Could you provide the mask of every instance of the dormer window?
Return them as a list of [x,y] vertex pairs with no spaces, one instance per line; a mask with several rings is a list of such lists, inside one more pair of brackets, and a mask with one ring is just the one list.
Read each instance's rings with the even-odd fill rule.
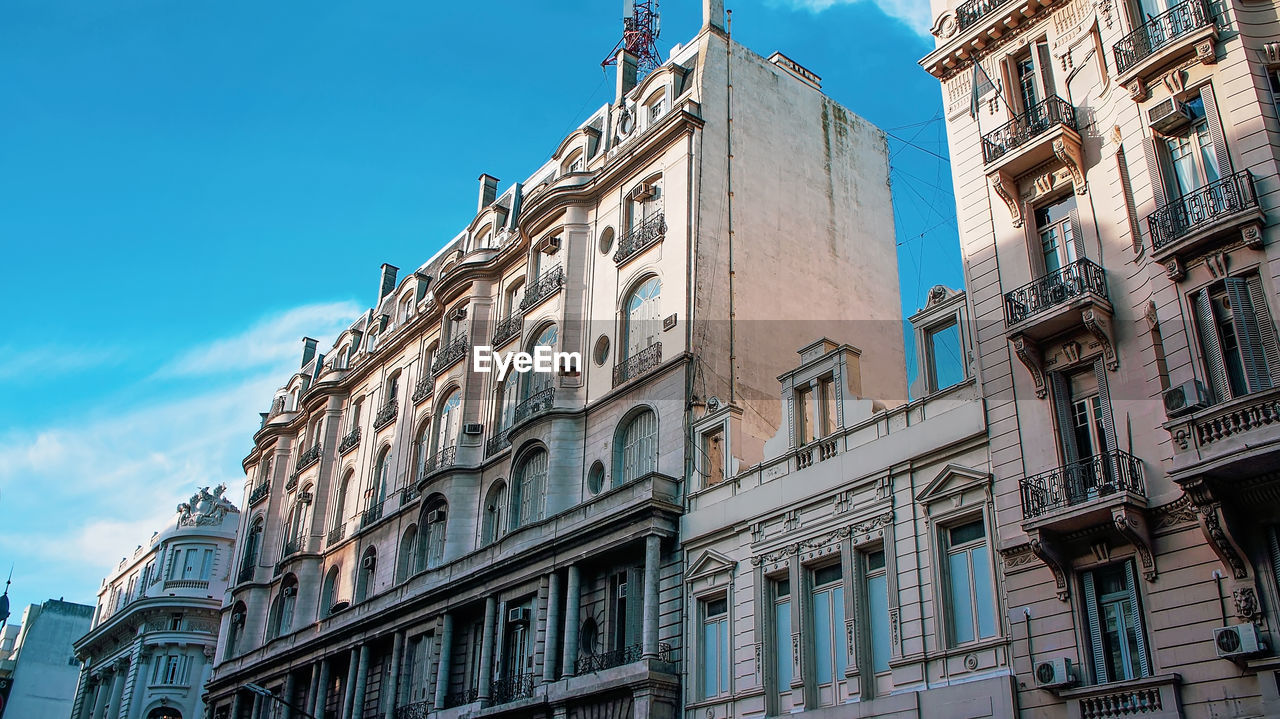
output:
[[585,155],[582,149],[577,149],[571,153],[561,166],[561,174],[566,174],[583,172],[585,168]]
[[963,381],[966,377],[966,364],[963,352],[959,325],[954,315],[947,322],[925,329],[925,346],[927,367],[929,375],[928,379],[930,391],[937,391],[951,386]]
[[796,388],[795,407],[796,434],[799,445],[805,445],[829,435],[837,429],[836,398],[834,377],[829,374]]
[[414,306],[412,293],[406,293],[402,298],[400,304],[400,317],[399,322],[404,323],[406,322],[413,316]]
[[665,114],[667,108],[665,95],[658,98],[647,106],[648,110],[648,120],[650,124],[654,123]]

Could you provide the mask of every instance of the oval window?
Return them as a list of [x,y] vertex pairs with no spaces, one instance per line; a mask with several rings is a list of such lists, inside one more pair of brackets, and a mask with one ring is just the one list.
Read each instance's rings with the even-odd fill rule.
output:
[[609,355],[610,343],[607,336],[601,335],[597,340],[594,346],[592,355],[595,363],[599,366],[603,366],[607,360]]
[[588,488],[592,495],[597,494],[603,489],[605,476],[604,464],[598,460],[594,462],[589,471],[588,478]]

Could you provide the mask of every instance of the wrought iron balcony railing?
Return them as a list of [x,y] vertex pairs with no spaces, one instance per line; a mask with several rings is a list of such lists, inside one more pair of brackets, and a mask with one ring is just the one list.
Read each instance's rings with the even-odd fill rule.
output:
[[639,253],[663,239],[667,230],[664,213],[658,213],[646,219],[619,240],[617,249],[613,257],[616,264],[620,265]]
[[302,541],[298,538],[290,538],[285,543],[283,548],[282,557],[287,557],[302,551]]
[[411,484],[403,489],[400,494],[400,502],[401,506],[405,506],[415,500],[421,495],[416,485]]
[[327,537],[327,545],[330,546],[334,545],[341,541],[345,538],[345,522],[341,522],[329,531]]
[[341,439],[338,449],[340,454],[344,454],[348,451],[358,446],[361,438],[361,431],[359,427],[356,427]]
[[495,436],[489,438],[486,442],[485,456],[489,457],[494,455],[510,446],[510,439],[508,431],[504,429],[499,431]]
[[384,502],[379,502],[370,506],[362,512],[361,516],[360,525],[362,529],[372,525],[381,519],[383,515],[383,508]]
[[1207,0],[1187,0],[1150,19],[1113,46],[1113,54],[1118,73],[1124,73],[1152,54],[1194,31],[1214,24],[1214,19]]
[[959,32],[962,32],[979,23],[982,18],[1011,3],[1013,0],[969,0],[956,8],[956,18]]
[[518,423],[550,410],[553,406],[555,387],[549,387],[538,392],[524,400],[515,407],[513,414],[513,423]]
[[237,576],[237,583],[242,583],[247,582],[253,579],[255,571],[255,565],[251,564],[250,565],[241,567]]
[[1258,207],[1258,201],[1251,174],[1247,169],[1197,189],[1180,197],[1161,207],[1146,218],[1154,250],[1159,250],[1200,229],[1245,210]]
[[523,328],[523,315],[518,312],[512,312],[509,316],[498,322],[495,327],[492,339],[492,346],[497,347],[518,336]]
[[984,162],[989,164],[1033,140],[1059,124],[1076,130],[1075,110],[1070,103],[1056,96],[1049,96],[1003,125],[982,137],[982,145]]
[[298,487],[299,471],[294,471],[286,481],[284,488],[286,492],[291,492]]
[[1112,450],[1023,479],[1020,483],[1022,507],[1024,519],[1033,519],[1098,498],[1122,492],[1128,492],[1145,496],[1141,460],[1121,450]]
[[375,430],[379,430],[393,422],[396,418],[398,413],[398,400],[393,398],[387,402],[380,408],[373,421],[373,426]]
[[490,700],[495,705],[508,703],[518,699],[532,697],[534,688],[534,676],[531,672],[493,680],[490,685]]
[[411,396],[411,400],[416,404],[420,403],[433,395],[434,381],[432,377],[424,376],[417,381],[414,391]]
[[449,708],[461,706],[472,703],[478,700],[478,689],[471,688],[456,692],[452,692],[445,695],[442,708]]
[[1088,293],[1095,293],[1104,299],[1108,298],[1104,270],[1092,261],[1082,258],[1019,288],[1005,294],[1005,304],[1006,324],[1010,326],[1059,305],[1067,303]]
[[395,708],[394,719],[427,719],[431,711],[431,703],[424,700]]
[[638,661],[642,656],[642,647],[639,643],[613,650],[579,656],[575,666],[577,674],[581,674],[601,671]]
[[565,273],[562,265],[558,265],[543,273],[527,287],[519,306],[520,312],[524,313],[537,305],[560,289],[565,283]]
[[424,461],[420,478],[424,478],[437,471],[453,466],[456,458],[456,446],[450,446],[438,450],[436,454]]
[[432,365],[432,374],[440,374],[465,356],[469,347],[467,335],[463,333],[439,351]]
[[625,359],[615,366],[613,372],[613,386],[617,387],[631,380],[644,374],[658,366],[661,362],[661,342],[655,342],[654,344]]
[[320,444],[316,444],[299,455],[295,465],[295,473],[299,473],[319,461],[321,454],[322,448]]
[[254,487],[249,494],[248,503],[252,506],[268,496],[270,492],[270,484],[265,481]]

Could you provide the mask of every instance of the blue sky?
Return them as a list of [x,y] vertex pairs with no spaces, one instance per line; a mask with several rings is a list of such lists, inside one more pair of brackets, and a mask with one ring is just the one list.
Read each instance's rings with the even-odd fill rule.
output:
[[[272,390],[295,368],[303,334],[327,341],[374,297],[379,263],[416,267],[470,220],[481,171],[510,182],[524,179],[587,114],[610,99],[614,80],[598,66],[620,35],[620,1],[425,3],[417,0],[181,3],[156,0],[8,0],[0,9],[0,62],[5,109],[0,115],[0,238],[7,260],[0,296],[8,331],[0,341],[0,572],[13,562],[15,607],[56,596],[91,604],[103,575],[164,522],[195,487],[227,481],[238,500],[242,458]],[[919,148],[946,155],[938,84],[915,64],[929,49],[924,0],[745,0],[731,3],[734,38],[763,55],[779,49],[821,75],[826,93],[901,139],[890,141],[904,313],[920,307],[929,285],[962,283],[948,166]],[[701,22],[699,1],[663,2],[661,51],[694,36]]]

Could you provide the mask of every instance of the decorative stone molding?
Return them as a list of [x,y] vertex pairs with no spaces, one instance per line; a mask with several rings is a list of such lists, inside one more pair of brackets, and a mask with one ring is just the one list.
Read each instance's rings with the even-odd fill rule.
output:
[[1186,275],[1185,268],[1180,258],[1175,255],[1165,260],[1164,264],[1167,277],[1172,281],[1177,282],[1182,280]]
[[1147,322],[1150,331],[1155,331],[1159,329],[1159,321],[1157,312],[1157,308],[1154,301],[1149,301],[1144,312],[1144,318]]
[[1237,617],[1244,622],[1255,622],[1263,618],[1256,592],[1253,587],[1246,586],[1234,589],[1232,595]]
[[1019,197],[1013,182],[1003,172],[995,172],[988,176],[991,187],[1000,199],[1004,202],[1010,213],[1013,227],[1018,228],[1024,226]]
[[1029,544],[1031,552],[1045,564],[1052,571],[1055,581],[1057,598],[1065,603],[1069,597],[1069,589],[1067,581],[1067,571],[1070,565],[1058,552],[1051,542],[1046,542],[1038,530],[1032,530],[1029,534]]
[[1140,78],[1134,78],[1128,85],[1131,99],[1137,102],[1144,101],[1148,95],[1148,90],[1144,81]]
[[1163,529],[1190,522],[1196,521],[1198,517],[1197,511],[1188,497],[1184,495],[1170,503],[1154,508],[1151,513],[1155,518],[1155,530]]
[[1252,223],[1241,228],[1241,236],[1245,246],[1251,249],[1261,249],[1263,245],[1263,239],[1260,223]]
[[1015,547],[1000,551],[1001,557],[1005,571],[1007,572],[1013,569],[1031,564],[1036,558],[1029,545],[1024,543]]
[[1134,546],[1137,552],[1144,579],[1150,582],[1154,582],[1158,574],[1155,561],[1150,534],[1145,518],[1128,506],[1122,505],[1112,508],[1112,520],[1117,531]]
[[1204,263],[1206,267],[1215,279],[1221,279],[1227,276],[1228,270],[1228,264],[1226,252],[1214,252],[1205,256]]
[[1197,42],[1195,46],[1197,60],[1204,64],[1209,65],[1216,63],[1216,56],[1214,48],[1215,42],[1213,37]]
[[1020,334],[1010,339],[1016,356],[1028,370],[1032,377],[1035,389],[1035,393],[1038,398],[1044,398],[1047,394],[1047,388],[1042,364],[1043,358],[1038,345],[1032,340]]
[[209,487],[200,488],[187,502],[180,503],[175,510],[179,513],[178,526],[193,526],[216,525],[221,524],[225,516],[229,513],[239,513],[238,509],[227,499],[223,495],[226,489],[226,484],[218,484],[211,492]]
[[948,10],[939,15],[935,20],[934,24],[930,31],[933,36],[944,39],[949,39],[955,35],[958,30],[958,23],[953,12]]
[[1118,358],[1111,338],[1112,330],[1109,318],[1092,308],[1087,308],[1082,311],[1081,317],[1084,328],[1102,345],[1105,365],[1109,371],[1116,371],[1118,367]]
[[1222,502],[1218,499],[1203,477],[1198,477],[1183,483],[1183,489],[1196,509],[1202,530],[1211,547],[1234,578],[1240,580],[1248,578],[1249,574],[1248,564],[1244,559],[1245,554],[1236,538],[1224,514]]
[[1054,154],[1070,172],[1074,188],[1076,194],[1083,195],[1088,191],[1083,168],[1083,156],[1081,145],[1074,141],[1068,142],[1064,136],[1053,139],[1052,148]]

